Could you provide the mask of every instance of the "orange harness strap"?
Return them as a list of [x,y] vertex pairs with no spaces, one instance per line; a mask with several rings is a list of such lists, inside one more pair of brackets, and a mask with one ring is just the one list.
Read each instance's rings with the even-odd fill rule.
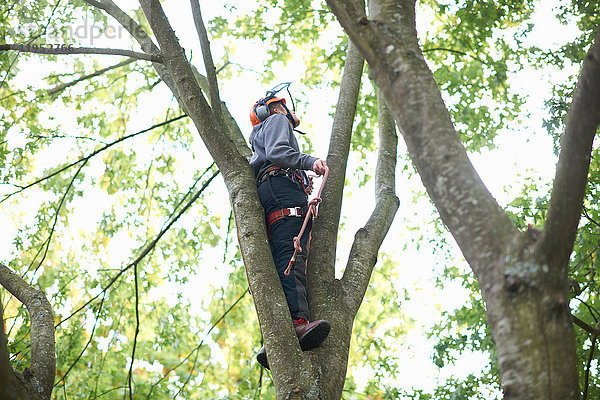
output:
[[[291,272],[291,269],[295,261],[297,254],[302,251],[300,244],[300,240],[310,219],[313,215],[316,217],[318,216],[318,212],[317,208],[319,204],[322,200],[321,197],[321,193],[328,176],[329,171],[329,167],[326,167],[322,182],[316,197],[309,201],[308,206],[308,210],[305,217],[304,221],[298,236],[294,237],[293,241],[295,250],[291,258],[287,268],[284,273],[287,277]],[[310,244],[310,237],[307,246],[307,248]],[[313,236],[310,233],[309,237]]]

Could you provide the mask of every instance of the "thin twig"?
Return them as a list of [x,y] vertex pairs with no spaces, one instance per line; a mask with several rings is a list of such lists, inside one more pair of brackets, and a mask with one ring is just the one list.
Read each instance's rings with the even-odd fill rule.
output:
[[104,55],[116,55],[125,56],[137,59],[160,63],[162,63],[162,55],[144,53],[123,49],[100,48],[88,47],[45,47],[50,45],[15,44],[0,44],[0,51],[13,50],[30,53],[53,55],[95,54]]
[[600,248],[600,243],[598,243],[594,249],[590,252],[581,260],[574,266],[569,268],[571,269],[569,270],[573,271],[579,268],[588,258],[592,257],[595,252]]
[[88,160],[85,160],[80,166],[76,172],[71,180],[56,209],[54,217],[54,221],[47,239],[45,242],[45,249],[42,258],[38,264],[32,275],[30,280],[30,284],[33,284],[34,279],[35,275],[39,269],[42,265],[46,258],[55,229],[57,224],[60,211],[71,188],[72,188],[77,177],[80,173],[83,168],[86,164]]
[[134,362],[137,343],[137,339],[139,332],[139,297],[138,274],[138,267],[137,262],[134,266],[134,278],[135,300],[135,308],[136,324],[132,350],[131,361],[128,376],[129,399],[133,400],[132,378],[133,366]]
[[589,214],[584,205],[582,208],[582,212],[583,214],[586,218],[587,219],[595,225],[599,227],[600,227],[600,223],[592,218]]
[[39,139],[76,139],[93,141],[105,145],[107,144],[107,142],[94,138],[82,136],[62,135],[42,136],[44,135],[29,135],[28,137]]
[[592,341],[586,365],[585,377],[584,382],[583,395],[582,400],[587,400],[589,384],[589,378],[590,370],[595,348],[596,347],[597,335],[593,335]]
[[173,398],[176,398],[186,385],[191,377],[195,366],[199,350],[208,336],[212,331],[231,311],[242,299],[249,291],[247,288],[232,305],[212,324],[210,328],[204,336],[200,343],[193,349],[188,354],[185,358],[181,360],[178,364],[166,371],[163,377],[153,384],[150,391],[146,397],[149,398],[152,393],[153,389],[161,382],[167,378],[169,374],[180,366],[186,361],[196,352],[196,357],[190,374],[184,384]]
[[225,263],[227,255],[229,242],[229,237],[231,230],[232,232],[233,214],[233,210],[230,210],[230,214],[228,220],[227,232],[226,234],[225,241],[225,245],[223,257],[223,263]]
[[109,341],[107,345],[107,351],[103,353],[101,359],[100,364],[97,369],[93,393],[91,397],[93,399],[101,396],[97,396],[98,387],[98,383],[99,379],[103,372],[103,370],[107,357],[110,353],[108,349],[110,348],[111,344],[116,338],[116,333],[121,324],[121,320],[126,309],[128,304],[123,304],[121,308],[117,318],[112,320],[113,321],[108,332],[112,332],[112,336]]
[[573,315],[572,316],[573,322],[578,326],[595,337],[600,336],[600,329],[593,327],[584,321],[577,317]]
[[63,83],[47,90],[47,95],[52,95],[62,91],[67,88],[85,80],[101,75],[111,70],[116,69],[129,64],[137,60],[134,58],[130,58],[111,66],[101,69],[90,74],[84,75],[79,78],[69,82]]
[[482,63],[486,65],[489,64],[485,61],[477,57],[467,53],[460,51],[452,49],[446,48],[439,47],[435,48],[423,49],[423,53],[429,52],[440,51],[445,51],[456,54],[461,55],[467,56]]
[[8,199],[8,198],[44,181],[82,162],[86,162],[93,157],[107,149],[121,142],[136,136],[140,134],[145,133],[154,129],[168,124],[188,116],[184,114],[179,116],[157,124],[145,129],[122,137],[102,147],[88,155],[55,171],[48,175],[24,186],[20,190],[7,194],[0,202],[1,203]]
[[136,264],[138,263],[155,247],[162,237],[171,227],[187,210],[199,197],[212,181],[219,173],[218,169],[204,184],[200,190],[196,194],[170,222],[168,223],[166,227],[162,229],[153,241],[145,248],[142,251],[134,261],[122,269],[116,274],[102,290],[100,293],[94,296],[76,310],[69,316],[57,323],[56,328],[71,318],[97,299],[101,294],[107,290],[127,271]]
[[84,347],[81,351],[78,356],[65,373],[54,385],[54,387],[58,386],[61,382],[65,380],[67,376],[75,365],[79,362],[83,355],[85,351],[89,346],[94,336],[95,331],[99,318],[99,316],[103,306],[105,298],[104,294],[97,311],[96,316],[89,339]]

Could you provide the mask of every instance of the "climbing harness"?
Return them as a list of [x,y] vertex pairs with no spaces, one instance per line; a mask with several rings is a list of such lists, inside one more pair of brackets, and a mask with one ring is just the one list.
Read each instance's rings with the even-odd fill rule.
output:
[[[298,236],[293,238],[294,252],[284,273],[287,277],[291,273],[291,269],[295,261],[297,254],[302,251],[300,244],[300,239],[304,233],[309,221],[312,216],[318,217],[318,204],[322,201],[321,197],[321,193],[328,176],[329,169],[326,165],[322,181],[319,189],[315,198],[311,199],[308,203],[308,209],[305,216],[304,221]],[[310,245],[311,236],[311,232],[309,232],[309,239],[307,245],[307,252]]]
[[[266,170],[258,180],[258,185],[264,182],[272,176],[282,176],[296,184],[308,195],[307,186],[308,184],[302,176],[295,169],[284,169],[280,167],[273,166]],[[270,241],[272,238],[272,233],[271,228],[274,223],[285,217],[305,217],[308,208],[296,207],[292,207],[290,208],[285,208],[279,209],[269,214],[266,219],[267,225],[267,236]],[[272,192],[272,196],[276,198],[273,192]],[[266,184],[271,185],[270,181]]]

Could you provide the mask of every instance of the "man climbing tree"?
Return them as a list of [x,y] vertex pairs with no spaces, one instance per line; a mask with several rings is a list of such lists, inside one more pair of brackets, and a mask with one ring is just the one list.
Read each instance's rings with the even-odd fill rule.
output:
[[[293,132],[301,122],[294,112],[287,108],[285,98],[275,97],[277,91],[290,86],[287,82],[267,92],[267,96],[257,101],[251,108],[250,117],[253,128],[250,138],[253,154],[250,163],[257,179],[258,192],[260,200],[265,212],[269,242],[275,264],[285,295],[296,332],[302,349],[307,350],[317,347],[325,340],[330,330],[330,322],[323,320],[310,321],[307,294],[306,265],[310,239],[310,215],[307,228],[300,237],[300,249],[294,260],[295,250],[294,239],[301,232],[304,218],[308,209],[308,196],[312,189],[312,182],[303,170],[311,169],[318,175],[326,174],[327,166],[325,161],[301,152]],[[261,347],[257,357],[258,362],[265,368],[269,368],[265,348]]]

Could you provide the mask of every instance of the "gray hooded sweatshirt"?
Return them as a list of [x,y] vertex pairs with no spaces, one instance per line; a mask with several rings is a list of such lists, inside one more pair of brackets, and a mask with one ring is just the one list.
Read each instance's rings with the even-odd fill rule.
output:
[[304,153],[300,152],[297,140],[287,117],[282,114],[273,114],[262,122],[254,126],[249,139],[253,152],[250,163],[258,180],[269,167],[276,166],[282,168],[290,168],[300,170],[311,170],[313,165],[317,158]]

